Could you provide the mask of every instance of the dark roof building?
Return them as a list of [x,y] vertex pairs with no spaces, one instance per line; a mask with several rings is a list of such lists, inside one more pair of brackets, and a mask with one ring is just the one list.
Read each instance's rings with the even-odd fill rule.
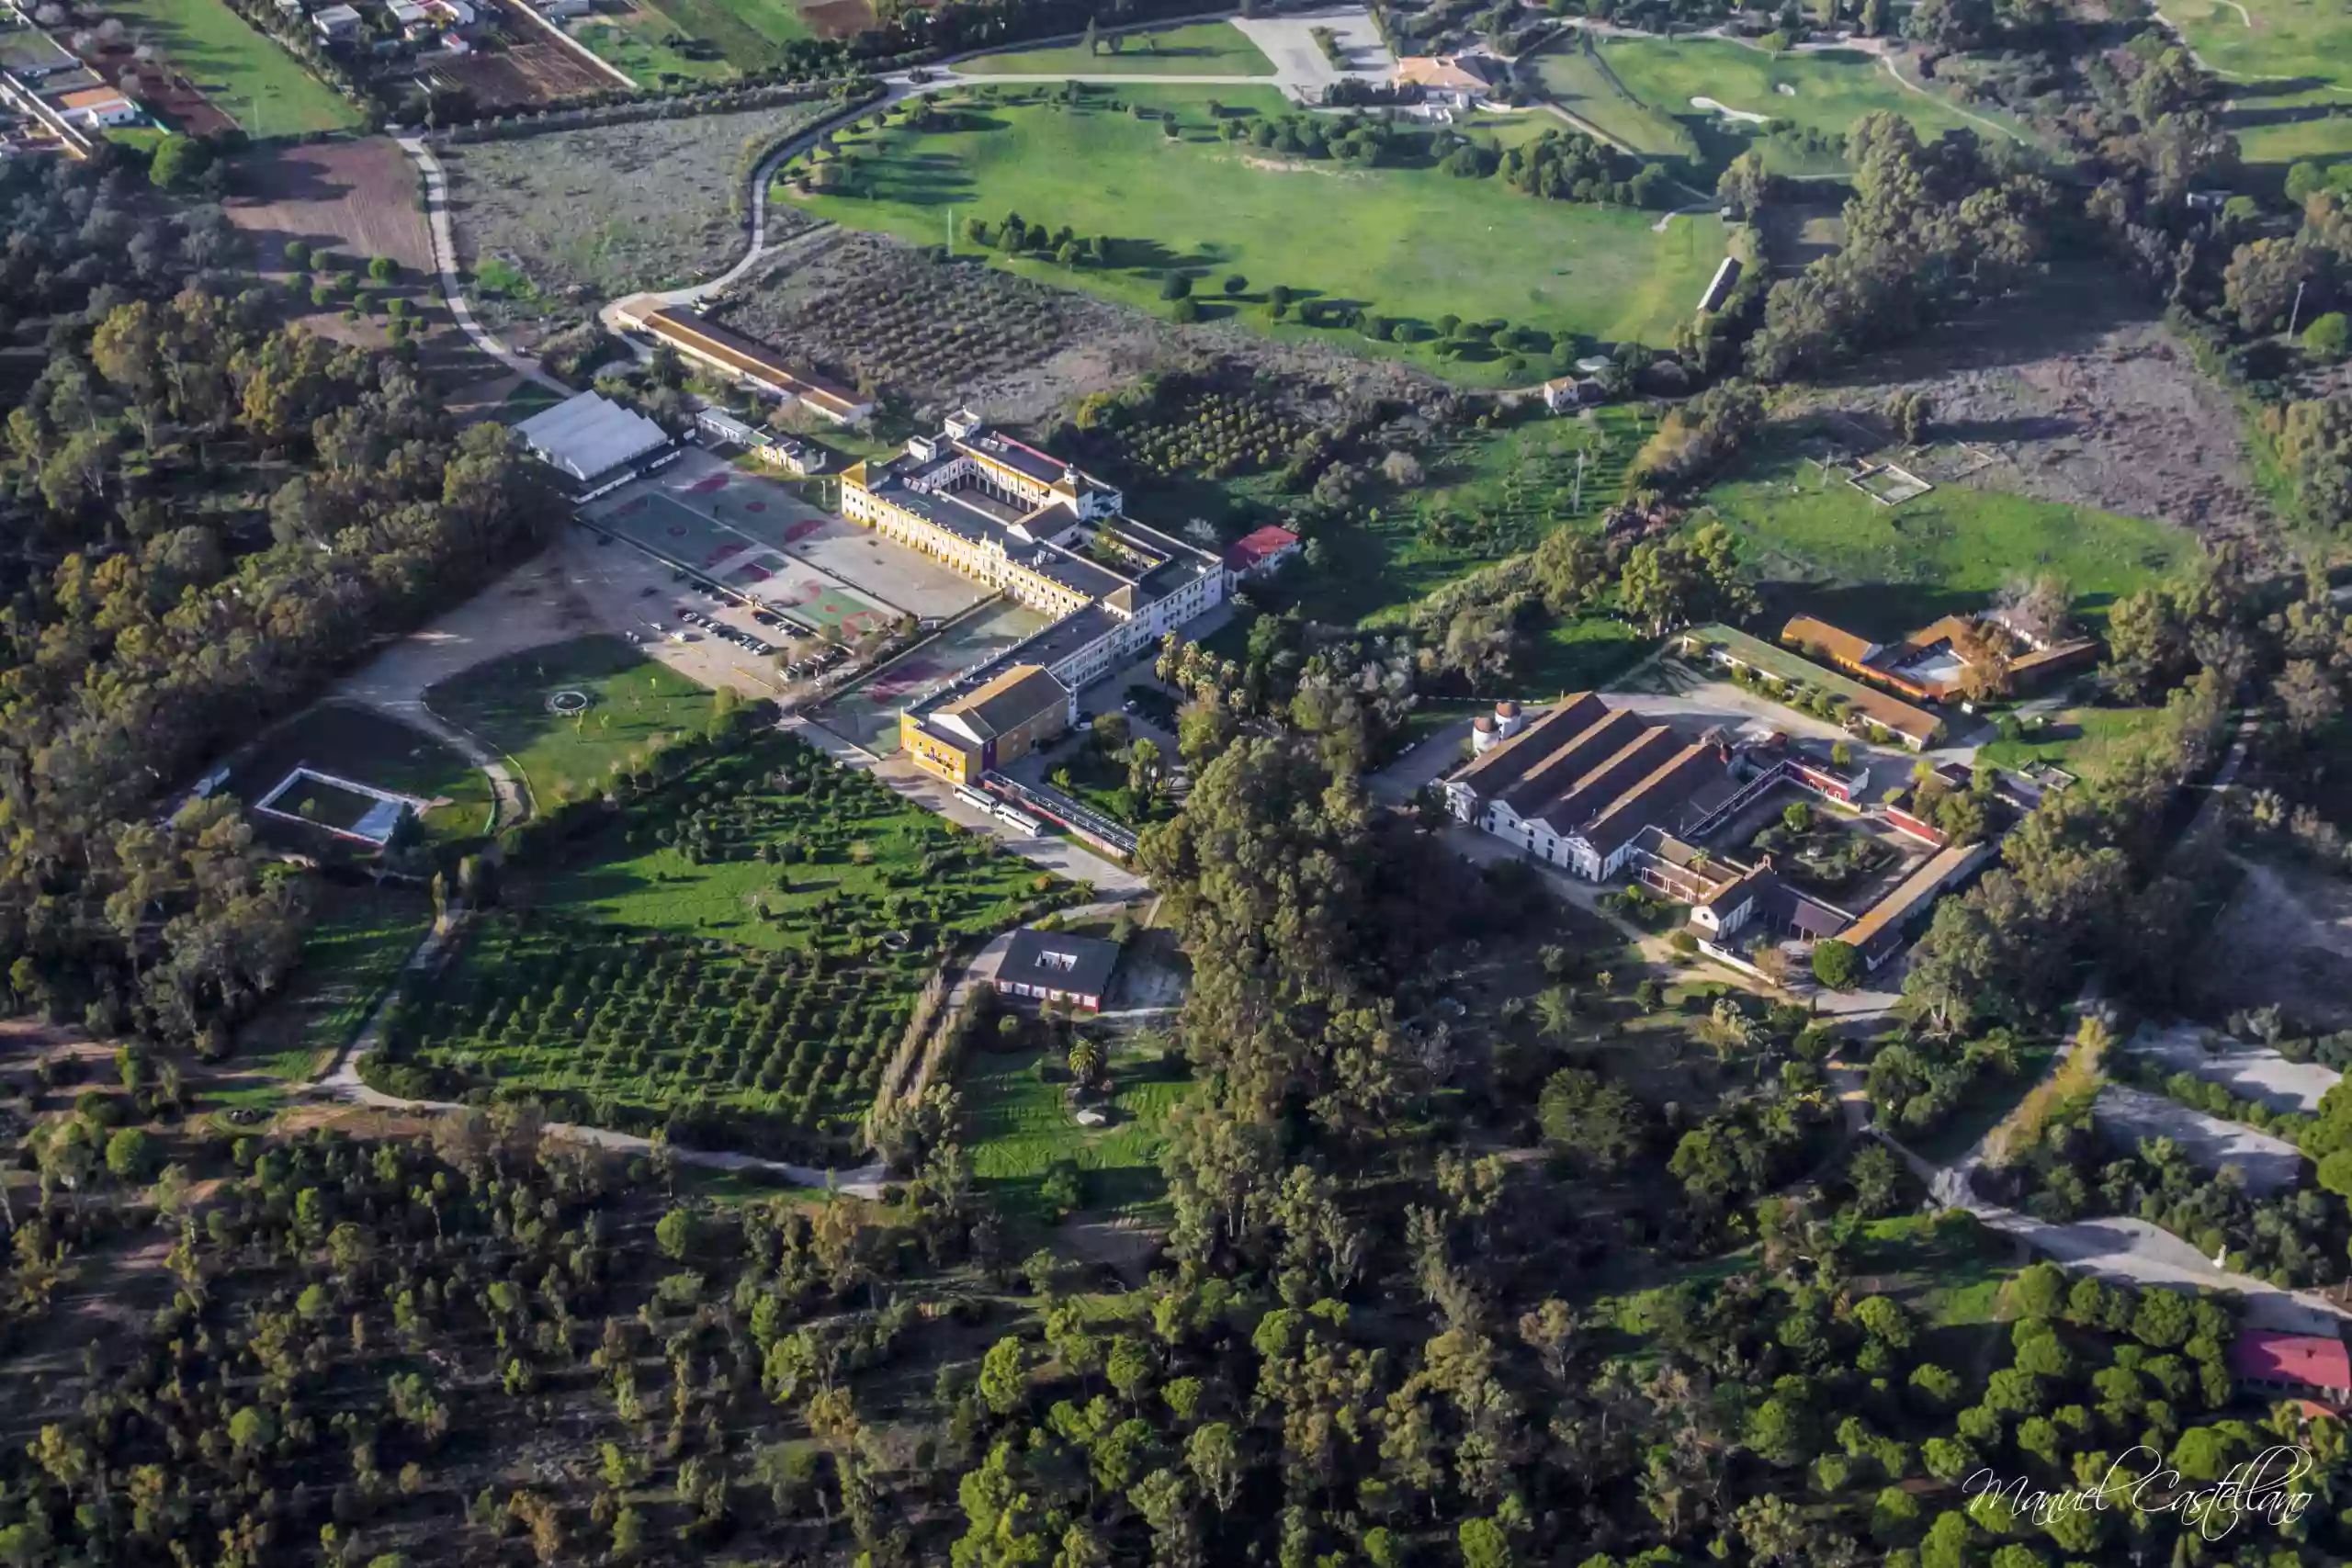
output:
[[1113,942],[1024,927],[1015,931],[993,982],[1000,993],[1043,1000],[1064,1002],[1091,1010],[1100,1010],[1122,952]]
[[1629,710],[1614,709],[1589,692],[1566,696],[1547,714],[1484,752],[1443,783],[1450,807],[1460,820],[1476,823],[1591,880],[1603,880],[1620,869],[1646,829],[1679,834],[1688,821],[1707,818],[1733,787],[1725,748],[1710,739],[1686,743],[1668,728],[1646,722]]

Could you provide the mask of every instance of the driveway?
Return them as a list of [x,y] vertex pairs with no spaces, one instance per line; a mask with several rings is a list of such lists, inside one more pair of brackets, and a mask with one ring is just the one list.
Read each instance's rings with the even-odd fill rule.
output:
[[[1287,92],[1310,101],[1319,101],[1323,88],[1346,77],[1384,85],[1392,77],[1396,63],[1366,9],[1351,7],[1275,17],[1236,17],[1234,23],[1276,66],[1276,82]],[[1325,28],[1336,34],[1349,64],[1344,70],[1333,64],[1312,35],[1314,28]]]
[[2315,1112],[2326,1092],[2342,1080],[2340,1073],[2315,1062],[2291,1062],[2274,1049],[2248,1044],[2192,1023],[2177,1022],[2164,1028],[2143,1023],[2128,1045],[2132,1053],[2162,1065],[2169,1072],[2183,1072],[2221,1086],[2235,1097],[2283,1111]]
[[2094,1120],[2103,1132],[2130,1147],[2145,1139],[2169,1139],[2198,1167],[2211,1172],[2232,1165],[2243,1171],[2248,1190],[2263,1196],[2293,1187],[2301,1175],[2302,1157],[2297,1145],[2236,1122],[2226,1121],[2184,1106],[2168,1097],[2110,1082],[2101,1087],[2093,1109]]

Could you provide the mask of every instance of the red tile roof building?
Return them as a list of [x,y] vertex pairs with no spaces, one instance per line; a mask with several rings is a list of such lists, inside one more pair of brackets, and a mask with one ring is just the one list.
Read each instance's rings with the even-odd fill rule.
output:
[[1269,525],[1260,528],[1230,546],[1225,553],[1224,561],[1229,579],[1237,580],[1268,570],[1300,551],[1300,538],[1295,533],[1277,525]]
[[2232,1342],[2227,1358],[2233,1380],[2242,1389],[2292,1397],[2320,1393],[2339,1405],[2352,1402],[2352,1355],[2340,1338],[2247,1330]]

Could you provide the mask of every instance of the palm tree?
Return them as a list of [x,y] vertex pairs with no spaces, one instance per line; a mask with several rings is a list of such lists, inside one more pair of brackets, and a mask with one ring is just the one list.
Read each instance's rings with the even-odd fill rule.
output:
[[1080,1037],[1070,1045],[1066,1061],[1073,1077],[1080,1086],[1090,1086],[1094,1082],[1103,1066],[1103,1053],[1101,1045],[1090,1038]]
[[1573,1029],[1575,1021],[1575,999],[1573,991],[1563,986],[1554,986],[1538,994],[1534,1000],[1540,1032],[1551,1039],[1562,1039]]

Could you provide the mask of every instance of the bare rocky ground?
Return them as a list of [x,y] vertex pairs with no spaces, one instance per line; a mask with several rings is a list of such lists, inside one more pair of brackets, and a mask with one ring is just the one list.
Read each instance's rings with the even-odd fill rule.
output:
[[2235,1009],[2275,1003],[2301,1026],[2322,1030],[2352,1029],[2352,884],[2309,870],[2241,860],[2244,880],[2217,921],[2199,960],[2199,998],[2207,1013],[2217,1016]]
[[1375,398],[1427,398],[1440,384],[1404,367],[1355,358],[1315,344],[1273,342],[1228,325],[1178,326],[1129,309],[1007,273],[972,258],[944,263],[888,236],[821,227],[803,230],[718,304],[718,314],[742,331],[844,376],[864,377],[908,394],[920,408],[944,410],[967,401],[989,418],[1021,424],[1048,419],[1076,397],[1125,387],[1148,371],[1227,358],[1283,380],[1294,408],[1328,414],[1342,405]]
[[1931,437],[1981,446],[1996,458],[1962,480],[1982,488],[2180,524],[2209,538],[2264,536],[2268,511],[2249,479],[2236,409],[2139,299],[2114,280],[2059,275],[2033,290],[1899,346],[1872,353],[1856,372],[1802,397],[1812,410],[1839,409],[1873,422],[1891,392],[1924,390],[1933,401]]
[[2236,1097],[2285,1111],[2316,1112],[2325,1094],[2342,1080],[2339,1073],[2316,1062],[2293,1062],[2274,1049],[2249,1044],[2186,1021],[2164,1027],[2143,1024],[2129,1044],[2131,1052],[2160,1063],[2168,1072],[2185,1072],[2219,1085]]
[[474,306],[495,322],[580,314],[606,299],[643,289],[685,286],[722,271],[743,252],[745,225],[733,202],[744,182],[739,165],[744,144],[816,118],[830,106],[817,103],[548,132],[506,140],[451,144],[438,150],[450,179],[453,223],[462,265],[472,271],[492,256],[519,266],[537,292],[531,299],[502,299],[477,288]]

